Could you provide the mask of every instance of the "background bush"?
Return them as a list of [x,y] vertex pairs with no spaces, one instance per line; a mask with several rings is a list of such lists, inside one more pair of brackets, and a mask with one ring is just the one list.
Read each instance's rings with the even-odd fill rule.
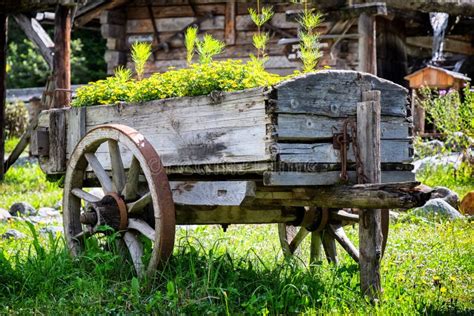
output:
[[15,137],[20,137],[24,132],[27,126],[29,118],[28,116],[28,112],[23,102],[15,102],[11,103],[7,103],[5,108],[6,126],[6,135],[8,138]]

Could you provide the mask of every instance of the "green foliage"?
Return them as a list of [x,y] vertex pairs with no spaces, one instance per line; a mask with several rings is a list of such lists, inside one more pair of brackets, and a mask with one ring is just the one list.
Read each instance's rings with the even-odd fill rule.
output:
[[189,27],[186,29],[185,38],[185,45],[187,52],[187,63],[189,67],[192,63],[192,59],[194,55],[194,52],[197,39],[198,28],[196,27]]
[[[44,86],[51,71],[33,43],[27,39],[23,32],[18,27],[15,23],[9,21],[9,40],[7,52],[7,67],[8,71],[7,80],[7,88],[22,88]],[[80,30],[76,30],[72,33],[71,50],[71,80],[73,84],[83,83],[100,79],[105,77],[106,65],[103,57],[105,52],[105,40],[101,37],[100,32],[95,32]],[[47,31],[52,35],[52,29],[45,26]]]
[[5,128],[7,137],[19,137],[23,134],[26,129],[28,122],[28,112],[23,102],[14,102],[12,103],[7,103],[5,109]]
[[138,80],[142,80],[144,72],[144,69],[145,65],[151,54],[151,45],[150,43],[142,42],[134,42],[136,43],[132,44],[131,51],[131,56],[134,64],[137,77]]
[[202,64],[206,64],[211,63],[214,56],[220,54],[223,50],[225,46],[224,42],[221,41],[214,38],[210,34],[205,34],[202,40],[196,40],[196,49],[199,55],[199,62]]
[[20,139],[19,137],[12,136],[11,138],[10,136],[6,138],[5,143],[5,153],[8,154],[12,152],[18,143]]
[[[455,143],[464,150],[473,145],[470,139],[474,138],[474,91],[470,91],[469,85],[464,90],[465,100],[462,102],[458,92],[454,90],[444,91],[437,91],[427,88],[421,90],[422,98],[421,104],[427,113],[427,117],[435,126],[437,130],[441,132],[445,136],[447,143]],[[460,132],[464,135],[462,135],[456,132]]]
[[194,64],[189,68],[168,71],[164,73],[156,73],[151,76],[140,81],[135,81],[116,73],[114,77],[110,77],[105,80],[94,82],[78,89],[76,97],[73,101],[73,106],[83,106],[105,104],[112,104],[120,101],[129,102],[138,102],[175,97],[205,95],[209,94],[214,91],[236,91],[256,87],[273,85],[283,79],[278,75],[269,73],[261,69],[257,69],[251,64],[245,64],[238,60],[228,60],[199,64]]
[[252,39],[254,47],[257,49],[257,53],[256,58],[252,53],[250,56],[252,66],[260,71],[264,71],[264,65],[267,60],[266,49],[269,39],[269,34],[261,31],[261,27],[273,17],[274,13],[272,7],[263,7],[260,11],[260,1],[257,1],[257,10],[251,8],[247,9],[252,20],[257,27],[257,32],[253,35]]
[[319,48],[319,33],[315,30],[322,23],[322,15],[318,12],[314,14],[314,10],[307,8],[307,2],[305,2],[305,8],[303,12],[298,21],[301,27],[299,34],[300,41],[300,45],[301,59],[303,63],[303,72],[310,72],[315,70],[318,64],[319,60],[322,55]]

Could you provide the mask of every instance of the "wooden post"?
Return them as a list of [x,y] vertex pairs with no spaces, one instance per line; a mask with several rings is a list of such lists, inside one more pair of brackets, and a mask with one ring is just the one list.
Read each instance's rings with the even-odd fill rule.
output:
[[0,181],[3,180],[4,175],[4,171],[3,162],[5,154],[5,132],[5,114],[6,92],[6,68],[7,46],[7,39],[8,19],[6,13],[0,13],[0,156],[1,160],[0,167]]
[[[358,104],[357,111],[357,138],[360,154],[360,160],[364,165],[363,171],[366,177],[366,181],[370,183],[380,183],[381,179],[380,128],[381,107],[380,102],[380,91],[368,91],[363,92],[362,101]],[[359,215],[359,241],[360,263],[360,273],[361,289],[363,293],[373,299],[377,298],[381,290],[380,269],[380,262],[382,255],[382,248],[381,209],[361,209]],[[358,180],[363,183],[363,178]]]
[[236,4],[235,0],[229,0],[231,1],[227,1],[225,11],[225,41],[227,45],[233,45],[235,44],[236,36],[235,24],[236,12]]
[[376,48],[376,35],[375,16],[370,16],[363,12],[359,17],[358,22],[358,28],[359,38],[358,45],[359,65],[358,70],[376,75],[377,74],[377,70],[376,63],[377,65]]
[[70,105],[71,88],[70,83],[70,51],[71,29],[71,10],[69,7],[58,5],[55,15],[54,49],[53,66],[53,73],[55,84],[54,102],[52,107],[59,108],[66,107]]

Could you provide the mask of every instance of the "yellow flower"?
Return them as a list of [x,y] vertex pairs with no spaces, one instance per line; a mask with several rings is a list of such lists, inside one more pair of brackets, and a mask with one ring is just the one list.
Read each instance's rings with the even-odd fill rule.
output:
[[450,279],[453,283],[454,282],[456,281],[456,277],[452,276],[451,275]]
[[434,276],[433,279],[433,281],[439,281],[440,279],[440,277],[438,276]]
[[441,287],[440,290],[441,293],[446,293],[447,291],[448,290],[444,287]]

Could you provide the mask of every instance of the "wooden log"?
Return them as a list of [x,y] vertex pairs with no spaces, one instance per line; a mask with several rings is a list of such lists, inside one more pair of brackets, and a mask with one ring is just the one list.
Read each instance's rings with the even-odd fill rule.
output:
[[359,66],[357,70],[373,74],[377,74],[376,42],[375,16],[368,15],[367,13],[363,13],[359,16],[358,23],[358,31],[360,35],[359,40]]
[[[341,182],[340,175],[340,171],[303,172],[276,172],[268,171],[264,173],[264,184],[270,186],[288,186],[292,185],[297,186],[309,186],[314,185],[318,186],[340,184]],[[409,181],[415,181],[415,174],[410,171],[382,171],[382,183],[404,182]],[[355,171],[348,171],[349,183],[356,183],[357,176]]]
[[431,194],[418,189],[419,182],[407,182],[403,183],[369,184],[361,184],[350,186],[345,185],[331,186],[322,186],[318,187],[310,186],[304,187],[300,186],[296,187],[258,187],[255,198],[251,201],[251,205],[271,207],[275,205],[284,206],[313,206],[333,208],[385,208],[389,209],[398,208],[409,208],[421,206],[431,197]]
[[57,108],[66,107],[70,105],[71,95],[72,95],[70,83],[70,52],[71,30],[71,9],[62,5],[58,5],[55,14],[54,48],[53,65],[53,74],[55,82],[54,107]]
[[[362,293],[373,299],[377,298],[381,291],[380,268],[380,262],[382,255],[382,244],[383,240],[381,224],[381,209],[375,208],[362,208],[359,212],[359,250],[360,276]],[[380,91],[369,91],[363,93],[362,98],[363,102],[358,104],[357,113],[357,139],[360,151],[360,158],[363,165],[363,172],[366,178],[359,181],[367,181],[373,183],[380,183],[381,179],[381,156],[380,133]]]
[[0,13],[0,160],[0,181],[2,181],[4,177],[5,170],[3,164],[5,152],[5,114],[6,92],[6,68],[7,44],[8,16],[4,13]]
[[30,40],[35,44],[39,51],[41,55],[44,59],[50,68],[53,68],[53,55],[54,43],[51,39],[48,34],[38,22],[35,18],[30,18],[23,14],[18,14],[13,16],[16,22],[20,27],[28,38]]

